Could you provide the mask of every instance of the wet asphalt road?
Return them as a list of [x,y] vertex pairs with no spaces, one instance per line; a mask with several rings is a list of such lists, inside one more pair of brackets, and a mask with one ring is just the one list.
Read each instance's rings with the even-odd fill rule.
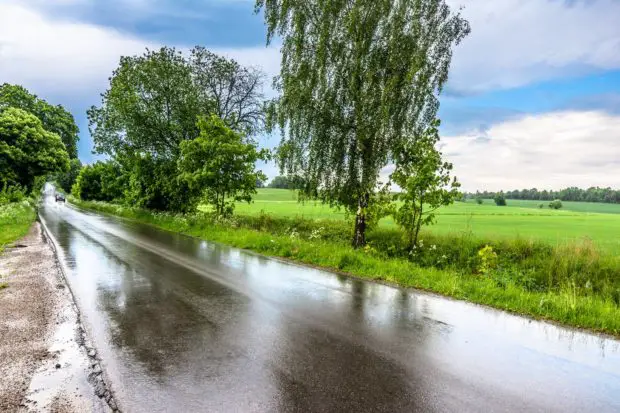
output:
[[54,237],[71,288],[122,410],[129,412],[570,412],[620,412],[620,342],[550,326],[461,302],[365,282],[281,262],[235,249],[56,204],[50,200],[40,210],[41,219]]

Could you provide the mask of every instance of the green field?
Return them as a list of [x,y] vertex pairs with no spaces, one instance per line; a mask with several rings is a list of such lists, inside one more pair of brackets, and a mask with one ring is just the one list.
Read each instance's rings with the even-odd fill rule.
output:
[[[591,240],[603,250],[613,252],[620,248],[620,205],[614,204],[575,202],[563,202],[563,210],[551,210],[546,207],[548,202],[540,201],[508,200],[508,207],[498,207],[490,200],[485,200],[484,204],[478,205],[473,201],[457,203],[439,210],[437,224],[429,229],[434,232],[442,234],[457,233],[471,233],[477,237],[494,239],[518,238],[543,240],[555,244],[562,244],[587,240]],[[346,213],[315,202],[298,203],[295,192],[281,189],[259,189],[253,204],[238,204],[235,212],[240,214],[257,215],[262,211],[275,216],[300,217],[316,219],[345,219]],[[380,225],[393,226],[394,222],[389,218],[385,218]],[[546,206],[542,209],[537,208],[542,202]]]

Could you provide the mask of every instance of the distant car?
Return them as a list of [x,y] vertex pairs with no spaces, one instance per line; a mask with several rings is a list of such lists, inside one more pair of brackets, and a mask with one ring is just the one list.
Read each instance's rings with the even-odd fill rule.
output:
[[55,201],[58,202],[65,202],[65,196],[62,194],[59,193],[55,195]]

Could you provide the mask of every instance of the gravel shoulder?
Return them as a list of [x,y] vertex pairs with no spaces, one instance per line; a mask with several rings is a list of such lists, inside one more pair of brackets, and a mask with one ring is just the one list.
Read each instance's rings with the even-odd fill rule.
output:
[[0,400],[0,412],[105,412],[112,411],[104,398],[97,397],[93,386],[102,371],[95,357],[90,357],[87,341],[79,322],[79,314],[74,304],[51,245],[43,234],[41,226],[38,222],[33,225],[28,234],[13,247],[7,248],[0,258],[0,283],[7,283],[6,288],[0,289]]

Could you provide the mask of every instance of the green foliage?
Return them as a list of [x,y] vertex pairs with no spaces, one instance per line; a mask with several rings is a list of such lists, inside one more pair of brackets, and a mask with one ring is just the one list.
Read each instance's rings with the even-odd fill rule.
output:
[[497,267],[498,258],[496,253],[491,246],[487,245],[478,251],[477,255],[480,261],[478,267],[478,271],[482,274],[489,276],[493,270],[495,270]]
[[258,150],[254,144],[246,142],[241,134],[228,128],[224,122],[213,114],[209,119],[202,118],[197,122],[201,133],[197,139],[181,142],[181,156],[179,160],[180,180],[186,182],[191,190],[198,195],[204,194],[208,203],[214,206],[218,215],[231,215],[236,201],[250,202],[256,191],[256,182],[267,178],[261,171],[255,171],[255,164],[257,160],[266,160],[267,152],[263,150]]
[[562,208],[562,201],[558,199],[554,200],[549,203],[549,208],[553,209],[558,210]]
[[280,175],[273,178],[268,184],[268,188],[287,189],[293,190],[294,189],[300,189],[304,186],[302,178],[297,176],[284,176]]
[[104,162],[99,161],[93,164],[82,167],[72,188],[72,194],[82,200],[112,201],[121,198],[122,194],[122,188],[119,181],[120,173],[120,169],[118,165],[110,161]]
[[64,145],[58,135],[45,130],[40,120],[35,116],[21,109],[10,107],[0,112],[0,185],[5,186],[18,185],[28,191],[33,191],[37,182],[37,178],[59,172],[66,172],[69,168],[69,158]]
[[0,205],[5,205],[10,203],[14,203],[23,201],[27,196],[24,190],[18,186],[8,186],[6,183],[0,192]]
[[[245,133],[253,133],[262,129],[263,116],[262,107],[262,74],[254,69],[247,69],[233,61],[222,58],[200,47],[194,48],[188,59],[173,48],[164,47],[157,51],[147,51],[143,56],[121,57],[120,65],[113,73],[108,90],[104,93],[101,107],[92,107],[88,113],[90,129],[94,139],[96,152],[110,156],[120,167],[123,178],[123,198],[126,203],[150,209],[186,212],[194,209],[205,189],[196,185],[190,188],[187,180],[178,180],[178,166],[182,142],[193,142],[199,137],[200,131],[196,123],[199,116],[215,113],[221,114],[228,125]],[[233,181],[237,177],[227,177]]]
[[458,44],[469,32],[469,24],[458,14],[453,14],[443,0],[428,0],[395,2],[391,0],[318,2],[277,0],[256,0],[256,10],[264,9],[269,42],[276,36],[282,39],[282,61],[280,75],[274,85],[282,96],[271,104],[267,125],[270,129],[276,126],[283,132],[283,139],[279,149],[278,162],[283,171],[304,177],[302,190],[306,197],[344,206],[348,211],[357,215],[353,244],[359,247],[365,243],[366,214],[371,193],[375,190],[380,170],[386,165],[403,138],[422,132],[435,117],[438,109],[438,95],[447,79],[454,44]]
[[82,165],[79,159],[70,159],[70,166],[68,172],[58,174],[55,179],[58,184],[65,193],[70,193],[73,187],[82,168]]
[[497,206],[506,206],[507,204],[506,199],[503,193],[501,192],[500,192],[496,194],[494,198],[494,201]]
[[11,107],[18,108],[30,113],[37,117],[42,123],[43,129],[49,132],[59,135],[66,148],[68,154],[71,159],[77,158],[77,143],[79,139],[79,130],[71,113],[66,110],[60,105],[54,106],[30,93],[22,86],[6,84],[0,85],[0,113],[4,108]]
[[118,68],[114,71],[110,80],[110,87],[102,96],[102,104],[100,108],[92,107],[88,112],[89,128],[95,144],[95,152],[112,156],[131,154],[150,154],[155,158],[170,159],[175,158],[179,150],[179,144],[182,140],[195,138],[199,133],[195,125],[197,116],[201,113],[201,104],[207,107],[208,103],[200,102],[197,91],[194,87],[190,69],[182,55],[173,48],[164,47],[157,51],[148,50],[143,56],[122,57]]
[[171,160],[156,158],[148,154],[119,158],[124,176],[123,183],[124,203],[136,206],[161,211],[188,212],[194,210],[196,195],[185,182],[178,179],[178,169],[176,160]]
[[481,197],[477,197],[476,199],[476,203],[479,205],[482,205],[484,201]]
[[450,163],[442,161],[441,153],[435,148],[439,141],[439,120],[432,123],[422,134],[403,143],[396,158],[396,167],[391,177],[394,182],[399,185],[402,191],[396,198],[401,201],[395,215],[395,220],[405,231],[410,249],[417,248],[418,238],[421,226],[434,224],[435,212],[439,208],[453,203],[455,198],[460,195],[458,190],[460,184],[449,176],[453,167]]

